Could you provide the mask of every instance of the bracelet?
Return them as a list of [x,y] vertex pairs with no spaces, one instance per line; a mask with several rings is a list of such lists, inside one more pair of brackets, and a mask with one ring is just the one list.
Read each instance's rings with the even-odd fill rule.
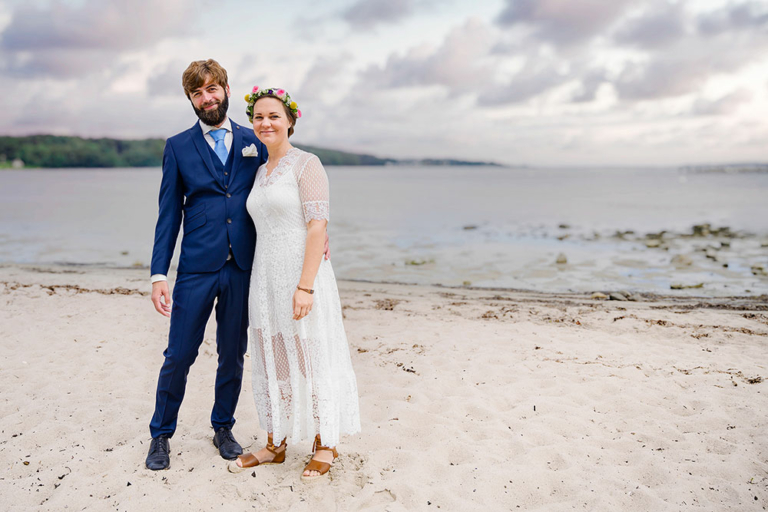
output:
[[311,294],[315,293],[314,292],[314,290],[312,289],[303,288],[297,285],[297,289],[308,293]]

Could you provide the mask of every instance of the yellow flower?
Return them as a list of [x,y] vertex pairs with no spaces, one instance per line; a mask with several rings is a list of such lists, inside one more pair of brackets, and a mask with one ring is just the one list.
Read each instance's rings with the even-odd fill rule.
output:
[[245,96],[245,100],[246,102],[250,102],[251,96],[251,94],[246,94]]
[[296,102],[291,102],[289,106],[290,109],[293,110],[297,109],[297,105]]

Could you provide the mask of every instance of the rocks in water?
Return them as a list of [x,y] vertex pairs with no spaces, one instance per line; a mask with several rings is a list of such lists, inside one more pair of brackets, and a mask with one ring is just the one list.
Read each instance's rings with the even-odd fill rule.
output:
[[595,292],[591,294],[591,299],[600,300],[605,300],[609,298],[609,296],[603,293],[599,292]]
[[560,253],[557,257],[556,262],[556,264],[561,265],[567,264],[568,261],[566,256],[564,253]]
[[679,254],[674,256],[671,260],[671,264],[677,267],[682,267],[691,266],[693,263],[693,259],[687,255]]
[[765,241],[761,243],[761,248],[765,248],[768,247],[768,241]]
[[[672,232],[665,230],[661,230],[657,232],[648,232],[643,235],[638,235],[632,230],[616,230],[612,236],[613,238],[621,240],[639,240],[645,242],[647,246],[652,248],[659,247],[666,248],[667,244],[672,243],[679,239],[690,239],[695,238],[711,240],[717,245],[717,249],[730,247],[730,240],[754,237],[756,235],[744,232],[732,231],[729,226],[715,227],[707,223],[692,226],[691,232],[686,233]],[[659,245],[648,241],[660,241]]]
[[716,261],[717,259],[717,252],[716,254],[715,250],[711,249],[708,248],[705,252],[705,256],[709,259]]
[[703,288],[704,284],[705,283],[699,283],[694,285],[674,284],[673,284],[669,287],[674,290],[690,289],[694,289]]
[[714,228],[710,228],[710,233],[715,236],[722,237],[733,238],[737,236],[735,233],[731,232],[730,228],[726,226],[727,227]]
[[693,233],[693,236],[698,237],[705,237],[710,235],[711,224],[707,223],[706,224],[694,225],[692,229]]
[[474,230],[478,229],[478,226],[476,225],[465,225],[464,227],[463,225],[463,230]]
[[762,264],[755,264],[751,266],[751,271],[753,275],[758,276],[768,276],[768,271],[766,270],[766,266]]
[[740,237],[740,235],[731,231],[730,227],[725,226],[717,228],[713,228],[708,222],[704,224],[696,225],[692,226],[692,237],[706,237],[711,236],[729,238],[735,238]]
[[563,223],[559,225],[560,230],[561,229],[570,229],[570,225]]
[[661,247],[662,243],[663,242],[659,239],[649,239],[645,241],[645,244],[647,248],[657,248]]
[[436,262],[433,258],[428,260],[406,260],[405,263],[406,266],[420,266]]
[[570,237],[570,234],[565,234],[557,237],[558,240],[561,241],[562,241]]
[[614,292],[609,294],[609,298],[610,300],[621,301],[628,301],[629,299],[623,294],[618,292]]

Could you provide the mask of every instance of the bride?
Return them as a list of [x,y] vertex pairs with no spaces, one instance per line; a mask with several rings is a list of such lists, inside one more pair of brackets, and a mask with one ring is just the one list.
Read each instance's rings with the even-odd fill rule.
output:
[[336,449],[340,436],[360,432],[360,422],[356,379],[351,363],[337,287],[331,263],[323,258],[329,210],[329,191],[327,175],[318,157],[294,147],[288,142],[301,112],[283,89],[254,89],[246,98],[248,115],[256,135],[267,147],[270,159],[258,169],[253,189],[246,203],[256,227],[257,241],[249,294],[249,310],[253,391],[261,426],[268,432],[268,444],[258,452],[245,454],[230,463],[229,470],[235,473],[254,466],[284,463],[288,436],[293,444],[314,437],[313,456],[302,475],[302,480],[316,480],[326,475],[338,454]]

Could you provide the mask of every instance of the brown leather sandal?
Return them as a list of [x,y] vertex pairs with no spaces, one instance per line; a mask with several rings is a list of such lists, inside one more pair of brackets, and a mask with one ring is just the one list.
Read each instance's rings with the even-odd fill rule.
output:
[[[238,473],[243,471],[246,469],[262,465],[280,464],[284,463],[287,446],[286,440],[284,438],[280,446],[274,446],[272,436],[273,435],[269,434],[266,449],[274,455],[274,458],[270,461],[260,462],[253,453],[249,453],[241,455],[235,460],[230,462],[228,466],[228,470],[233,473]],[[237,460],[240,460],[242,466],[237,465]],[[284,448],[280,453],[276,450]]]
[[[333,463],[328,463],[311,459],[302,472],[301,480],[305,482],[312,482],[321,479],[327,475]],[[323,450],[332,452],[334,461],[339,456],[336,448],[330,448],[322,445],[320,435],[318,434],[315,439],[313,445],[313,453]],[[316,476],[307,476],[303,475],[303,471],[318,471],[320,474]]]

